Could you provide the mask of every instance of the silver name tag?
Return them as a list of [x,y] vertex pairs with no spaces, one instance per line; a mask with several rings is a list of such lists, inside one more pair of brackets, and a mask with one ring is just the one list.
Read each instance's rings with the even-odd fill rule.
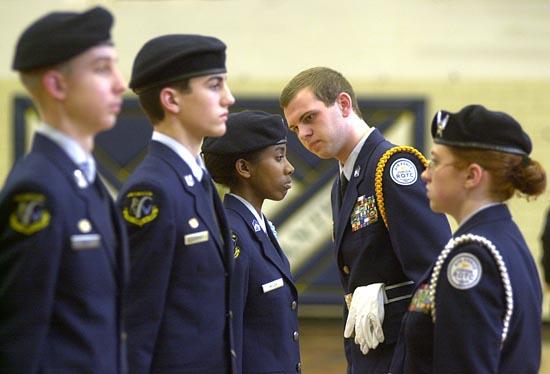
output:
[[98,234],[79,234],[77,235],[72,235],[70,239],[71,239],[71,249],[76,250],[80,250],[95,249],[100,246],[101,236]]
[[203,231],[190,234],[184,236],[184,241],[185,245],[191,245],[207,241],[209,240],[209,236],[208,231]]
[[281,287],[283,287],[284,283],[281,277],[280,279],[277,279],[268,283],[262,285],[263,292],[266,293]]

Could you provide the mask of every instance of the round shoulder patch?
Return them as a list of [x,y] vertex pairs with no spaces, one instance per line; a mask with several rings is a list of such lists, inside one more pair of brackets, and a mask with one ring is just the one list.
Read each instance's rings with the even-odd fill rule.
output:
[[412,161],[408,159],[404,158],[399,158],[392,163],[390,167],[390,175],[392,180],[396,183],[400,185],[410,185],[416,182],[418,177],[418,173],[416,167]]
[[478,284],[482,275],[482,267],[478,258],[474,255],[470,253],[465,252],[458,254],[451,259],[448,265],[447,272],[447,279],[452,286],[458,289],[464,290],[472,288]]
[[9,222],[11,229],[25,235],[31,235],[49,226],[51,218],[51,214],[46,207],[46,199],[45,195],[38,193],[22,193],[14,196],[13,200],[15,204],[15,209],[10,213]]
[[152,191],[131,191],[126,194],[122,211],[123,218],[128,222],[138,226],[142,226],[154,220],[159,215],[159,208],[156,204],[155,196]]

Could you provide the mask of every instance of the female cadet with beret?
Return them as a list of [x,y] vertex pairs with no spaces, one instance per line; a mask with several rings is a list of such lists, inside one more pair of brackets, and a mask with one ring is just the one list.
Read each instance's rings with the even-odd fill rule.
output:
[[265,199],[281,201],[291,187],[291,176],[294,169],[286,157],[286,126],[281,116],[258,111],[246,111],[229,115],[226,134],[219,138],[206,138],[202,148],[206,165],[215,181],[228,187],[230,191],[223,199],[234,245],[235,268],[233,274],[231,294],[238,371],[244,373],[295,373],[300,371],[299,351],[297,325],[297,291],[292,279],[289,263],[277,240],[275,229],[262,212],[262,206]]
[[427,193],[432,211],[450,214],[458,224],[457,229],[431,268],[419,283],[403,322],[399,346],[394,357],[392,373],[536,373],[540,366],[541,343],[541,288],[535,263],[523,237],[504,202],[517,193],[524,197],[541,195],[546,185],[546,175],[540,164],[528,157],[532,149],[531,141],[518,122],[505,113],[491,111],[479,105],[470,105],[455,113],[440,111],[433,120],[432,133],[435,143],[431,151],[432,161],[422,176],[427,185]]

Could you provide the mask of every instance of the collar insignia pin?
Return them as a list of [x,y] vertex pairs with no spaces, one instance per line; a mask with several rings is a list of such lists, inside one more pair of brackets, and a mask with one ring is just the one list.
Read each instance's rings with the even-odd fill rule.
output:
[[261,231],[261,227],[255,218],[252,222],[252,226],[253,226],[255,232],[257,232]]
[[185,175],[184,179],[185,179],[187,185],[190,187],[194,186],[195,182],[193,176],[190,174],[186,175]]
[[81,189],[88,187],[88,183],[83,173],[80,169],[76,169],[73,173],[77,186]]

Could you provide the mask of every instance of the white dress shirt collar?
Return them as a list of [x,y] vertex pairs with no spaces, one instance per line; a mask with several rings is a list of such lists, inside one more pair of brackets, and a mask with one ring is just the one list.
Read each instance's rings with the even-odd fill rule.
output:
[[51,126],[45,123],[40,123],[36,131],[36,132],[46,137],[58,145],[78,167],[84,163],[88,163],[88,167],[90,168],[91,178],[90,183],[95,179],[96,167],[95,160],[91,154],[84,150],[80,144],[70,136]]
[[266,232],[267,234],[266,225],[263,214],[260,216],[256,210],[247,200],[240,196],[232,193],[227,193],[230,195],[234,197],[243,203],[254,216],[260,225],[265,234]]
[[202,159],[198,155],[194,156],[185,146],[174,139],[162,133],[153,130],[152,140],[159,142],[163,144],[168,147],[176,153],[190,168],[197,181],[201,181],[204,173],[203,168],[204,167]]
[[365,142],[371,133],[373,132],[374,128],[371,127],[370,126],[358,143],[354,148],[345,162],[344,165],[340,164],[340,174],[343,170],[345,176],[348,181],[350,181],[356,161],[361,150]]

